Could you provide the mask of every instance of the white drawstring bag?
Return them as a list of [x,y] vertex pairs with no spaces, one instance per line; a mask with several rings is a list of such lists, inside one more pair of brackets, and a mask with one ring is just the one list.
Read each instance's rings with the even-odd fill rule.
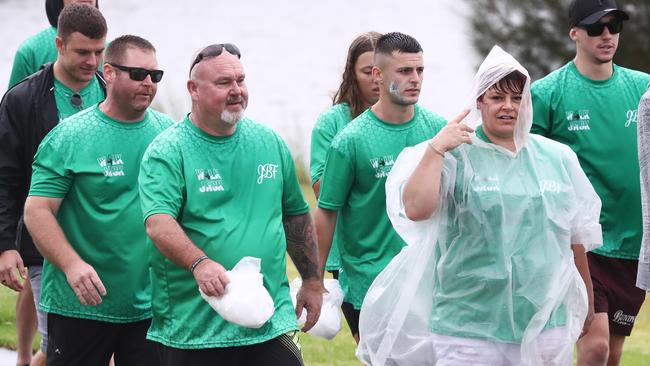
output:
[[243,257],[234,267],[232,270],[226,272],[230,281],[226,287],[225,292],[222,296],[207,296],[199,289],[200,294],[221,317],[230,322],[243,327],[252,328],[260,328],[271,318],[274,313],[274,303],[269,293],[263,284],[263,276],[261,272],[261,259],[252,257]]
[[[312,335],[330,340],[334,338],[341,329],[341,315],[339,310],[343,301],[344,294],[337,279],[324,279],[324,286],[328,292],[323,294],[323,301],[320,316],[317,322],[307,333]],[[302,284],[301,278],[295,278],[290,284],[290,294],[295,309],[297,294]],[[298,322],[301,326],[306,322],[307,311],[304,309]]]

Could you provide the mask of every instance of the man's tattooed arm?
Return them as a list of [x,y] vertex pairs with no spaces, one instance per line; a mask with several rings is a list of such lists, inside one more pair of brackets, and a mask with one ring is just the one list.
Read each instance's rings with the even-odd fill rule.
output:
[[316,240],[315,229],[311,216],[309,213],[298,215],[287,215],[283,216],[283,224],[286,236],[287,250],[302,279],[305,280],[322,280],[322,274],[320,270],[318,249]]

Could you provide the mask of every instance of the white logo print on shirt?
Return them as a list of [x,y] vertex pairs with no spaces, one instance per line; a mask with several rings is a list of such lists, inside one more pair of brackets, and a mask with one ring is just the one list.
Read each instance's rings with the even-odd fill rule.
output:
[[272,164],[269,163],[265,164],[259,164],[258,167],[257,171],[258,175],[257,184],[262,184],[265,178],[266,179],[273,179],[273,181],[276,177],[277,170],[278,166],[277,164]]
[[195,175],[199,183],[199,190],[201,193],[208,192],[213,192],[224,191],[223,180],[219,170],[215,168],[209,169],[195,169]]
[[589,125],[590,121],[589,110],[579,110],[577,111],[566,111],[566,118],[569,124],[567,129],[570,131],[580,131],[591,130]]
[[634,110],[628,110],[626,114],[626,118],[627,118],[625,125],[626,128],[630,126],[633,123],[637,123],[638,114],[638,110],[636,109]]
[[124,163],[122,158],[122,154],[109,154],[107,155],[98,157],[97,160],[99,165],[103,171],[103,175],[107,177],[124,176],[125,174],[123,168]]
[[371,166],[375,171],[375,178],[384,178],[388,176],[395,162],[393,155],[386,155],[386,156],[375,158],[370,159]]
[[562,184],[554,180],[550,180],[544,179],[540,181],[540,189],[542,194],[547,193],[545,192],[555,193],[559,193],[565,191],[565,189]]
[[500,192],[500,184],[498,176],[482,176],[477,174],[473,177],[474,187],[474,191],[479,192]]

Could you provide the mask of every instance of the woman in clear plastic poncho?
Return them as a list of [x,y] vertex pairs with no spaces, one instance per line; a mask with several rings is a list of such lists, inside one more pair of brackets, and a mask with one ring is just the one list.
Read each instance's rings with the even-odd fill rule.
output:
[[395,228],[408,244],[377,278],[366,296],[361,310],[360,329],[361,342],[356,354],[364,363],[374,365],[571,365],[574,343],[589,323],[587,313],[593,314],[585,252],[603,244],[599,222],[600,200],[581,168],[575,154],[566,146],[537,135],[529,135],[532,119],[530,79],[526,70],[511,56],[495,46],[479,69],[475,79],[471,108],[451,122],[433,139],[402,151],[386,183],[388,214]]

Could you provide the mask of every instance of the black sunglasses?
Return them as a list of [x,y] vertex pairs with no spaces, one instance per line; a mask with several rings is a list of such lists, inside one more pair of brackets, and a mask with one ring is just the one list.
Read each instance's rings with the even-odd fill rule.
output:
[[83,103],[83,101],[81,95],[75,93],[70,96],[70,100],[69,100],[72,106],[73,106],[76,108],[82,109]]
[[144,81],[148,74],[151,76],[151,80],[154,84],[160,82],[163,76],[164,70],[150,70],[142,68],[125,66],[117,64],[111,63],[107,63],[110,65],[118,69],[123,71],[127,71],[131,80],[138,81]]
[[578,25],[578,27],[586,30],[587,34],[591,37],[595,37],[600,36],[603,32],[606,26],[610,34],[617,34],[621,32],[623,28],[623,21],[619,19],[613,19],[606,23],[599,22],[587,25]]
[[238,57],[240,60],[241,56],[240,51],[236,45],[229,43],[223,44],[216,44],[210,45],[206,47],[197,55],[190,68],[190,74],[195,65],[199,63],[204,59],[208,57],[216,57],[222,54],[224,47],[227,52]]

